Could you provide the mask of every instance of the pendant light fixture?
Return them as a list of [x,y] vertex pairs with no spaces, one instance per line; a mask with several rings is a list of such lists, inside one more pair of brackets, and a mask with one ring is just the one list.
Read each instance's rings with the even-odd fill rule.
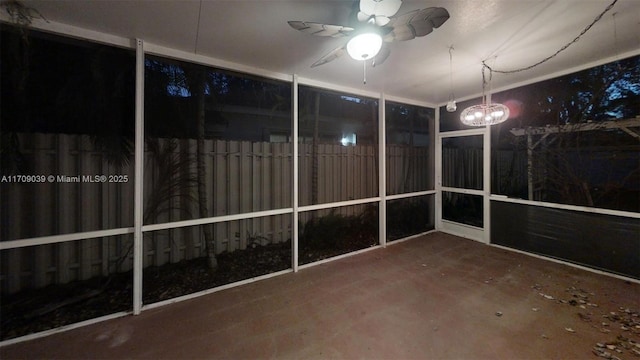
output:
[[487,68],[490,72],[489,81],[491,80],[491,71],[483,62],[482,73],[482,78],[483,82],[482,87],[482,104],[474,105],[463,110],[460,116],[460,120],[464,125],[480,127],[481,126],[495,125],[506,121],[509,117],[509,111],[508,107],[502,104],[491,102],[490,88],[488,94],[485,96],[485,90],[487,83],[485,75],[485,71]]
[[449,46],[450,64],[450,93],[448,102],[446,106],[446,110],[449,112],[455,112],[457,109],[455,98],[453,91],[453,74],[452,55],[452,51],[454,50],[453,46]]
[[[485,69],[489,71],[489,77],[490,81],[493,72],[504,74],[510,74],[529,70],[538,66],[552,59],[575,43],[595,25],[609,11],[614,7],[618,0],[613,0],[603,11],[572,40],[563,46],[553,54],[529,66],[511,70],[501,70],[493,69],[487,65],[484,61],[482,62],[483,94],[482,99],[483,103],[480,105],[476,105],[466,108],[461,114],[460,119],[463,124],[470,126],[482,126],[493,125],[501,123],[508,119],[509,115],[509,110],[504,104],[491,103],[491,96],[490,92],[485,98],[485,87],[487,83],[485,80]],[[614,27],[615,25],[615,16],[614,18]],[[616,36],[614,30],[614,37]]]

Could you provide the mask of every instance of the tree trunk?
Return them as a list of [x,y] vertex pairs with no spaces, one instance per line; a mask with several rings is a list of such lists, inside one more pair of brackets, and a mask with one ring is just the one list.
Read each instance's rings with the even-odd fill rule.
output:
[[320,107],[320,94],[319,92],[315,94],[314,124],[313,134],[312,149],[312,175],[311,192],[312,190],[311,203],[314,205],[318,203],[318,175],[319,161],[318,157],[319,137],[319,121],[320,115],[319,111]]
[[402,183],[401,187],[403,192],[409,192],[409,182],[411,178],[414,165],[413,162],[416,161],[416,152],[414,146],[414,122],[417,121],[417,111],[413,110],[410,110],[409,121],[409,142],[405,152],[403,152],[403,174]]
[[[198,98],[197,103],[197,169],[198,199],[199,213],[201,218],[208,218],[206,180],[205,155],[205,144],[204,140],[205,128],[205,89],[206,71],[199,71],[197,82],[197,94]],[[211,224],[202,225],[206,250],[208,259],[209,268],[214,271],[217,267],[217,262],[215,244],[211,230]]]

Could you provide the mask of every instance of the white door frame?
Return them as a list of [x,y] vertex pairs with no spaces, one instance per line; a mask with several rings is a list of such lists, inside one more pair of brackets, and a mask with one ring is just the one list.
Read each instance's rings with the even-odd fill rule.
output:
[[[438,130],[436,138],[436,222],[436,230],[471,239],[485,243],[490,243],[490,185],[490,144],[490,127],[484,127],[476,129],[441,132]],[[447,187],[442,186],[442,143],[444,138],[451,138],[471,136],[478,136],[483,135],[483,189],[479,190]],[[483,196],[483,227],[481,228],[442,219],[442,196],[443,192],[455,192],[465,194]]]

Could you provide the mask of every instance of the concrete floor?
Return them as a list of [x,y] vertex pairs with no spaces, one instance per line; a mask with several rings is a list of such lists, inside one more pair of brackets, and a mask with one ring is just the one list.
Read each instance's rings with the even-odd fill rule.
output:
[[116,359],[127,358],[168,359],[195,358],[254,359],[259,358],[290,359],[598,359],[593,350],[597,343],[617,347],[605,350],[622,359],[636,358],[631,349],[640,339],[640,325],[622,328],[625,319],[639,323],[640,285],[485,245],[446,234],[434,233],[332,262],[147,311],[138,316],[129,316],[1,348],[0,358]]

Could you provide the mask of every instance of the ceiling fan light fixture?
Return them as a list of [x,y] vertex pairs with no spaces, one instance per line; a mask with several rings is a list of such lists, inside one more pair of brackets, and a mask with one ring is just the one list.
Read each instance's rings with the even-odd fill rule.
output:
[[348,54],[355,60],[367,60],[376,56],[382,47],[382,37],[378,34],[374,32],[366,32],[357,35],[350,39],[346,46]]

